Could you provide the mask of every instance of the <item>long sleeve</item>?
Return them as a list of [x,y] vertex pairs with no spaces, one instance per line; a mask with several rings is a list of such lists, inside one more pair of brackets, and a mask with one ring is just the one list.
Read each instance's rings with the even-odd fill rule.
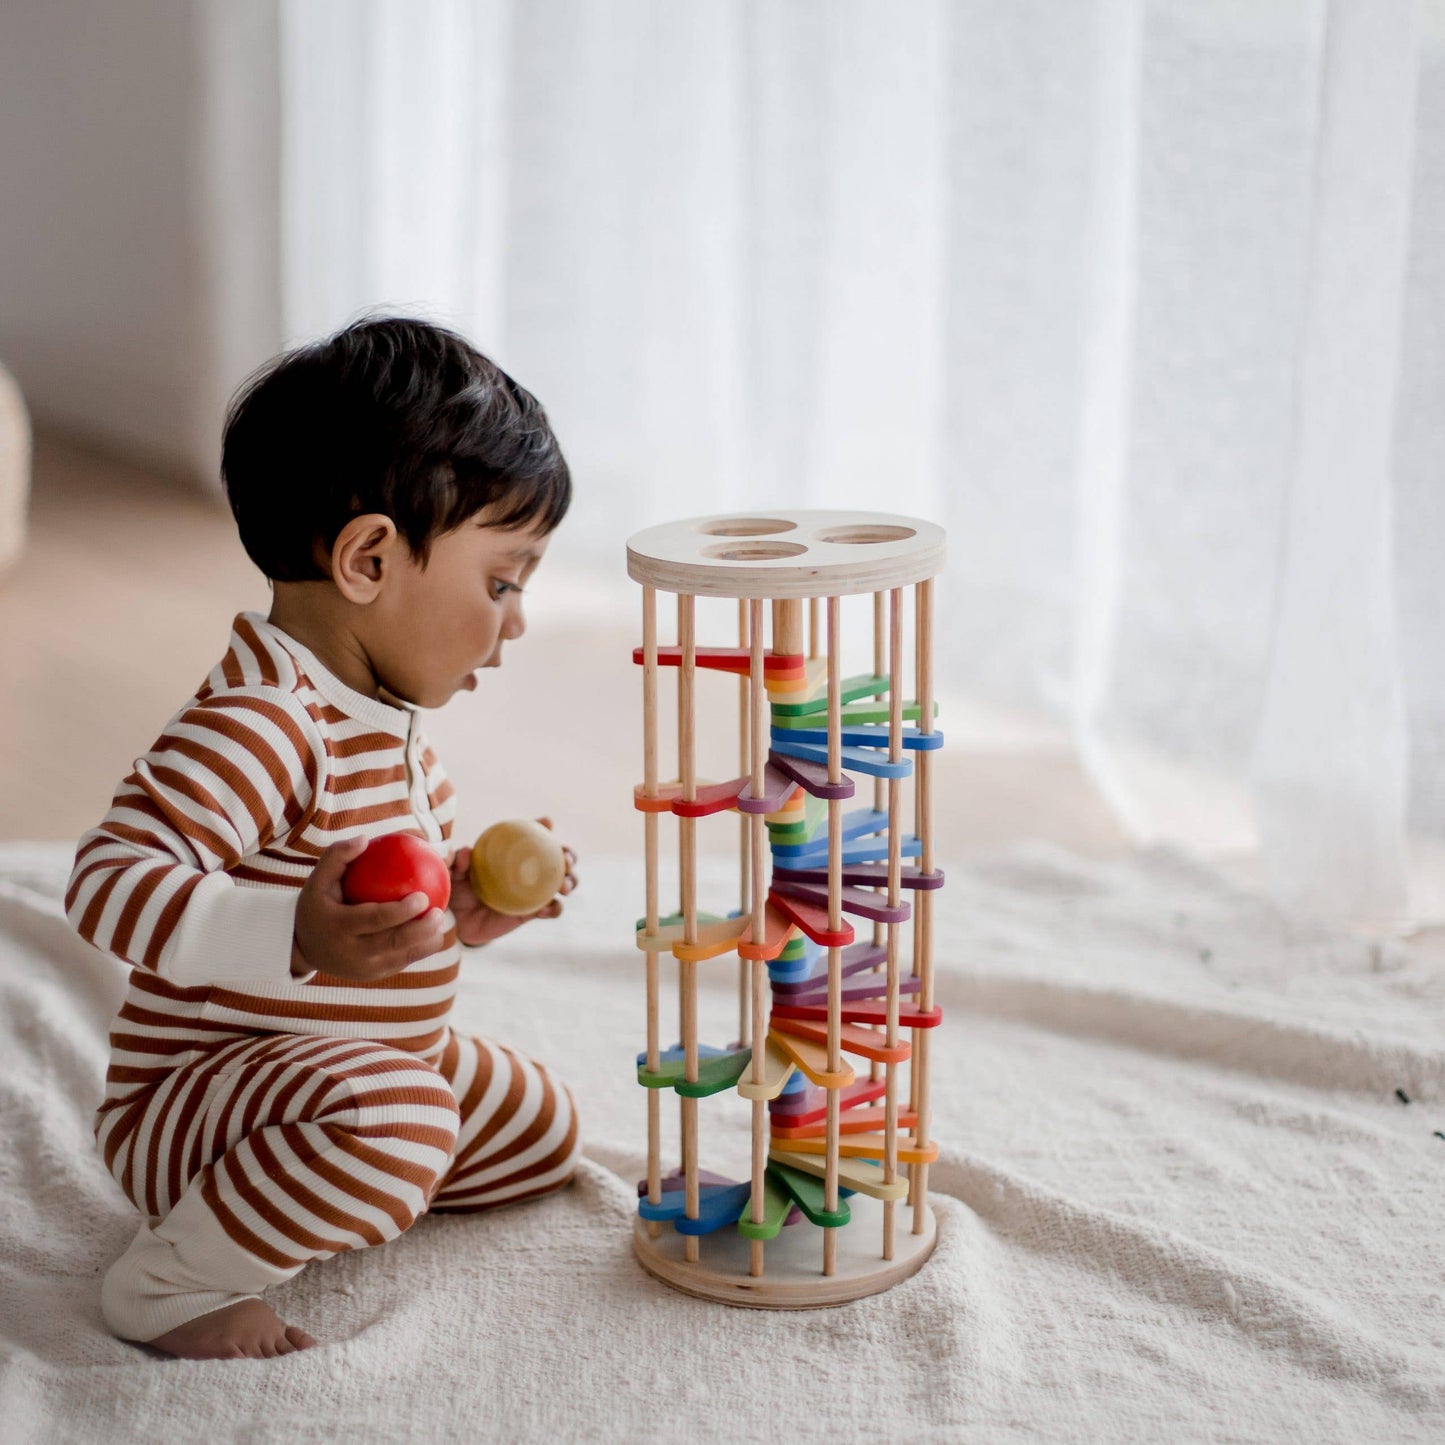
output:
[[240,886],[225,871],[296,829],[311,813],[325,777],[325,744],[300,699],[280,687],[251,686],[209,694],[180,713],[119,787],[106,818],[80,841],[66,896],[67,915],[81,936],[101,949],[183,987],[217,983],[294,983],[290,968],[297,888]]

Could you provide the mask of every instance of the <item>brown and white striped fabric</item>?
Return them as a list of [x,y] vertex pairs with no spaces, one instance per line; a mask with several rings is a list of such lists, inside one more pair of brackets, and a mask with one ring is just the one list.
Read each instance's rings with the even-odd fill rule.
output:
[[438,1067],[381,1043],[273,1033],[226,1042],[121,1105],[102,1110],[99,1138],[107,1164],[146,1220],[129,1250],[107,1275],[101,1298],[106,1322],[122,1338],[143,1340],[284,1281],[313,1260],[394,1240],[428,1208],[476,1211],[537,1197],[567,1182],[580,1152],[571,1095],[541,1065],[491,1041],[449,1034]]
[[108,815],[79,845],[66,900],[69,918],[85,939],[134,965],[130,990],[112,1033],[111,1083],[124,1087],[150,1082],[224,1033],[282,1031],[375,1039],[432,1060],[439,1056],[454,995],[459,953],[451,928],[441,951],[392,977],[366,984],[314,974],[298,981],[289,970],[296,895],[324,848],[348,838],[406,831],[425,837],[445,855],[455,816],[455,791],[417,725],[418,712],[359,694],[335,678],[305,649],[255,614],[239,616],[225,658],[119,787]]
[[455,812],[454,790],[416,725],[416,712],[357,694],[334,677],[304,648],[253,613],[238,617],[227,656],[121,785],[106,819],[81,840],[67,895],[68,916],[84,938],[133,964],[130,989],[111,1030],[112,1057],[96,1135],[107,1165],[148,1222],[106,1281],[102,1302],[111,1327],[127,1338],[146,1339],[285,1278],[312,1259],[396,1238],[425,1208],[482,1209],[546,1193],[571,1177],[579,1148],[571,1095],[542,1066],[490,1041],[454,1035],[448,1025],[460,959],[454,926],[447,927],[442,951],[372,984],[289,972],[296,895],[323,849],[349,836],[413,831],[447,854]]

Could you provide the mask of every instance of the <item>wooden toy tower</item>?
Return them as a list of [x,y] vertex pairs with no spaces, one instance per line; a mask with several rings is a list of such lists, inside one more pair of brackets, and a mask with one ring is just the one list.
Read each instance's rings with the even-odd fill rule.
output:
[[[943,878],[934,857],[930,761],[943,736],[935,729],[931,654],[933,583],[944,562],[944,533],[926,521],[877,513],[781,510],[765,516],[713,516],[654,527],[629,539],[628,574],[643,586],[643,621],[644,779],[634,796],[645,822],[646,902],[635,940],[646,957],[647,1046],[636,1062],[648,1105],[648,1163],[634,1233],[635,1251],[647,1271],[687,1293],[742,1305],[800,1309],[837,1304],[885,1289],[922,1267],[936,1239],[926,1180],[938,1146],[929,1140],[929,1039],[942,1014],[933,1001],[932,899]],[[740,775],[725,783],[702,783],[695,768],[698,670],[737,675]],[[728,810],[740,813],[740,905],[723,916],[699,911],[698,822]],[[701,1167],[700,1101],[731,1089],[751,1104],[751,1177],[737,1181]],[[731,953],[738,956],[740,1038],[724,1048],[699,1039],[697,968]],[[872,671],[843,677],[840,598],[864,592],[873,597]],[[677,775],[668,782],[659,777],[658,686],[662,668],[675,670],[678,707]],[[695,601],[700,597],[738,598],[738,646],[698,646]],[[662,917],[659,899],[660,817],[677,817],[680,908]],[[660,975],[663,955],[678,962],[678,1044],[661,1045]],[[681,1167],[664,1175],[660,1149],[663,1091],[679,1096]],[[677,595],[677,643],[658,643],[657,590]],[[905,684],[904,615],[908,588],[915,618],[911,697]],[[870,937],[857,938],[854,918],[871,922]],[[849,802],[871,782],[872,799]]]

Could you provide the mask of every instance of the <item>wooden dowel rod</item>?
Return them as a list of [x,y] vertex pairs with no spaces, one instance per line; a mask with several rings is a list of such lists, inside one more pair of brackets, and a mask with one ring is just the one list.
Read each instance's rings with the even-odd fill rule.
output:
[[782,599],[772,601],[772,652],[777,655],[802,655],[804,650],[802,610],[801,599]]
[[[840,598],[831,595],[827,600],[827,749],[829,781],[841,781],[841,735]],[[837,798],[828,800],[828,913],[830,930],[842,927],[842,804]],[[830,946],[828,954],[828,1010],[827,1043],[828,1069],[833,1072],[841,1071],[841,949]],[[828,1088],[825,1140],[825,1208],[835,1211],[838,1203],[838,1169],[840,1132],[838,1088]],[[824,1275],[832,1275],[836,1269],[836,1241],[834,1229],[824,1229]]]
[[[658,720],[657,625],[655,589],[643,587],[643,631],[644,793],[655,797],[657,784]],[[645,931],[651,934],[657,932],[659,916],[658,814],[644,813],[645,847]],[[658,956],[653,950],[646,954],[646,1029],[647,1069],[656,1073],[660,1067],[660,1013]],[[647,1089],[648,1152],[647,1165],[648,1199],[654,1204],[661,1204],[661,1131],[660,1090]],[[661,1224],[649,1222],[648,1236],[655,1238],[661,1233]]]
[[[765,1174],[768,1152],[766,1101],[755,1099],[752,1103],[751,1132],[751,1221],[760,1225],[765,1219]],[[753,1058],[753,1079],[760,1084],[763,1080],[766,1032],[766,1011],[763,1001],[766,991],[764,962],[756,960],[752,962],[754,1010],[753,1035],[758,1041]],[[750,1271],[754,1278],[763,1274],[764,1257],[762,1240],[755,1240],[751,1252]]]
[[[690,801],[696,797],[695,748],[695,693],[696,671],[695,598],[682,593],[678,598],[678,628],[681,653],[678,685],[679,707],[679,769],[683,799]],[[697,894],[696,819],[679,818],[679,846],[684,942],[697,942]],[[680,1024],[684,1055],[684,1078],[691,1083],[698,1079],[698,1043],[696,963],[679,962]],[[680,1101],[685,1215],[696,1219],[700,1204],[697,1099],[684,1097]],[[684,1254],[689,1263],[698,1260],[698,1238],[685,1235]]]
[[[902,756],[902,589],[892,589],[889,598],[889,643],[888,647],[889,707],[889,759],[896,763]],[[887,896],[890,907],[897,907],[901,900],[901,789],[899,779],[887,780],[888,845]],[[885,1182],[894,1183],[898,1176],[898,1072],[895,1064],[889,1063],[886,1069],[884,1170]],[[899,1037],[899,925],[891,922],[887,927],[886,1044],[895,1047]],[[892,1260],[896,1246],[895,1200],[884,1201],[883,1238],[883,1259]]]
[[[762,790],[769,739],[765,698],[762,600],[756,599],[749,603],[750,668],[747,683],[749,694],[749,748],[745,767],[755,791]],[[752,875],[750,895],[753,940],[761,940],[764,936],[766,905],[764,818],[760,813],[745,814],[750,833]],[[755,959],[751,965],[751,984],[753,1053],[751,1068],[752,1081],[762,1085],[766,1076],[767,1004],[766,963]],[[767,1158],[767,1113],[765,1100],[752,1101],[751,1140],[751,1220],[761,1224],[765,1217],[764,1181]],[[764,1246],[762,1240],[753,1240],[750,1251],[750,1275],[756,1279],[764,1273]]]
[[[933,731],[933,665],[932,660],[933,584],[930,578],[915,587],[917,692],[920,709],[920,729],[925,732]],[[933,1005],[933,922],[931,890],[920,890],[915,916],[915,966],[920,977],[919,1006],[926,1009]],[[927,873],[935,869],[934,855],[931,752],[922,750],[915,765],[918,833],[921,847],[920,868]],[[917,1120],[913,1135],[921,1146],[929,1143],[931,1095],[927,1030],[912,1030],[912,1069]],[[910,1198],[913,1210],[913,1234],[923,1234],[926,1222],[928,1165],[922,1163],[912,1170]]]
[[764,688],[764,656],[762,602],[755,598],[751,603],[750,630],[750,669],[745,684],[748,690],[750,707],[749,714],[748,749],[742,760],[742,770],[748,773],[753,788],[760,791],[763,784],[769,736],[766,717],[766,702]]
[[[884,592],[878,591],[873,594],[873,673],[875,677],[888,677],[889,673],[885,650],[885,631]],[[874,778],[874,809],[881,812],[885,806],[884,797],[884,779]],[[881,941],[875,929],[875,943]],[[884,695],[880,693],[873,695],[880,700]]]
[[654,796],[657,782],[658,726],[658,678],[656,598],[654,588],[643,587],[644,708],[644,785],[647,796]]
[[[685,1185],[685,1212],[688,1218],[698,1218],[700,1199],[698,1168],[698,1099],[684,1096],[680,1101],[682,1147]],[[699,1242],[697,1236],[687,1234],[684,1238],[684,1257],[689,1262],[697,1262],[699,1257]]]
[[[752,836],[748,815],[739,812],[739,913],[748,913],[751,908],[751,874],[750,860]],[[747,772],[750,746],[750,713],[749,678],[739,677],[738,685],[739,772]],[[751,1014],[750,995],[751,975],[746,960],[738,960],[739,1042],[744,1048],[751,1044]],[[749,603],[744,599],[738,599],[737,608],[738,645],[744,647],[749,646]]]
[[[878,590],[872,594],[872,668],[874,677],[885,677],[889,676],[884,643],[885,629],[884,592]],[[883,811],[886,805],[883,779],[875,777],[873,781],[873,806],[875,811]],[[885,941],[885,925],[875,921],[872,930],[872,941],[875,946],[883,945]],[[876,1082],[883,1074],[883,1065],[875,1060],[870,1062],[869,1079]],[[883,699],[884,693],[874,693],[875,700]],[[875,965],[874,972],[881,971],[886,965]]]
[[678,595],[678,626],[681,655],[678,673],[678,706],[679,774],[685,800],[695,800],[695,691],[696,669],[695,598],[689,595]]
[[[763,787],[769,738],[764,688],[762,601],[752,600],[750,621],[751,639],[748,683],[750,694],[749,725],[749,752],[746,762],[752,788],[759,793]],[[750,828],[752,872],[751,885],[751,933],[755,942],[764,938],[766,905],[764,818],[760,813],[744,814]],[[752,1080],[760,1084],[765,1080],[766,997],[762,961],[756,961],[752,971],[753,1013],[751,1024],[755,1044],[752,1062]]]
[[[647,1097],[648,1158],[647,1163],[648,1200],[655,1205],[661,1203],[661,1136],[660,1089],[648,1088],[645,1092]],[[659,969],[657,952],[650,950],[646,953],[647,1053],[648,1071],[657,1072],[660,1066],[659,1011]],[[661,1225],[653,1221],[649,1225],[649,1235],[655,1239],[661,1231]]]
[[[646,586],[643,590],[643,637],[644,659],[643,682],[644,740],[644,792],[648,797],[656,796],[658,777],[658,677],[656,595],[654,589]],[[655,933],[658,926],[658,830],[656,813],[647,812],[645,816],[646,880],[646,928],[649,933]]]
[[820,651],[820,602],[818,597],[809,598],[808,659],[815,659],[819,657]]
[[[875,677],[883,677],[888,675],[885,653],[885,593],[877,590],[873,595],[873,672]],[[874,698],[881,698],[883,694],[877,693]]]
[[[830,1087],[827,1091],[827,1118],[826,1131],[827,1143],[825,1189],[825,1208],[835,1211],[838,1207],[838,1162],[840,1099],[840,1090]],[[836,1273],[836,1228],[824,1228],[823,1233],[824,1254],[823,1274],[830,1277]],[[838,955],[837,949],[830,952],[830,1019],[834,1014],[833,961]]]

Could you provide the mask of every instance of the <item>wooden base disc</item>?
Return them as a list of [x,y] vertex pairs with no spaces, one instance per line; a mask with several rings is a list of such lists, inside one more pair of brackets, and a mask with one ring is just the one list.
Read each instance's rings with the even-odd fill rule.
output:
[[893,1260],[881,1259],[883,1203],[859,1194],[847,1200],[853,1219],[837,1232],[836,1273],[823,1275],[823,1230],[803,1222],[790,1226],[764,1245],[764,1274],[756,1279],[750,1275],[751,1242],[730,1227],[700,1238],[700,1261],[689,1264],[684,1257],[684,1237],[665,1224],[656,1239],[649,1237],[647,1221],[636,1219],[633,1248],[641,1264],[652,1276],[687,1294],[732,1305],[756,1308],[803,1309],[835,1306],[885,1290],[920,1270],[935,1246],[937,1234],[933,1211],[925,1205],[923,1233],[913,1234],[913,1210],[903,1201],[895,1205],[895,1247]]

